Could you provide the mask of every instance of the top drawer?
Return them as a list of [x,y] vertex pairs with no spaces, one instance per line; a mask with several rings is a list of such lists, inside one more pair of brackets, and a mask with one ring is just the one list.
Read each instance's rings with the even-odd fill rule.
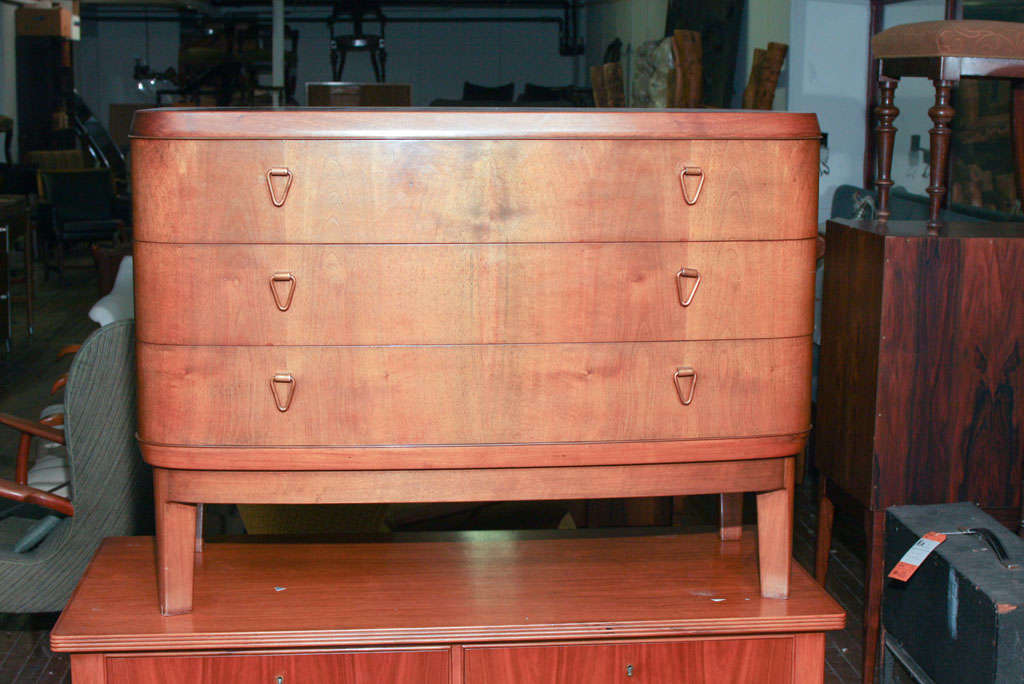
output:
[[674,241],[789,239],[813,237],[816,231],[818,142],[811,140],[721,140],[717,141],[581,140],[136,140],[132,143],[136,238],[146,241],[184,243],[439,243]]

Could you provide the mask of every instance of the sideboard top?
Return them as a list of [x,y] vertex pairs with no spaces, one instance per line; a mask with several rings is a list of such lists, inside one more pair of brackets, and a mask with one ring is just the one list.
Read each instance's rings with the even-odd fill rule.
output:
[[134,138],[174,139],[602,139],[817,139],[820,133],[815,114],[762,111],[579,109],[518,109],[473,108],[469,109],[355,108],[340,109],[324,108],[235,109],[161,108],[136,111],[131,134]]

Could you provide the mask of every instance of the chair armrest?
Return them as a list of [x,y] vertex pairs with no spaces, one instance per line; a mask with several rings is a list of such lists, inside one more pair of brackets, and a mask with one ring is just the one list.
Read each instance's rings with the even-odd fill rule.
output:
[[74,516],[74,508],[71,501],[66,498],[25,485],[4,479],[0,479],[0,498],[8,499],[13,501],[29,503],[43,507],[68,516]]
[[0,424],[8,426],[20,432],[35,436],[61,444],[65,444],[65,437],[63,432],[35,421],[29,420],[8,414],[0,413]]
[[81,346],[80,344],[71,344],[73,345],[68,345],[60,349],[57,355],[58,360],[67,355],[72,355],[78,352]]

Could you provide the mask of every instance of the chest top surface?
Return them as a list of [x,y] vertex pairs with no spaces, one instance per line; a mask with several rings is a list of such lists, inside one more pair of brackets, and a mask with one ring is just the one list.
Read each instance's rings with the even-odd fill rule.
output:
[[815,114],[776,112],[693,110],[522,109],[476,108],[469,109],[357,108],[199,109],[201,108],[139,110],[135,115],[131,135],[135,138],[180,139],[553,139],[601,138],[606,139],[722,139],[753,140],[816,139],[820,134]]

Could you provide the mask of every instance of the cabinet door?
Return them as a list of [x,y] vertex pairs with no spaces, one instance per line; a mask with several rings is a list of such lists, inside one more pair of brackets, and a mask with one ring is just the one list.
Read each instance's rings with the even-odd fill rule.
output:
[[107,659],[107,684],[135,684],[142,681],[151,684],[217,684],[228,682],[287,684],[302,682],[315,682],[319,684],[449,684],[449,653],[446,648],[428,651],[392,651],[386,652],[244,655],[153,656],[115,657]]
[[661,684],[666,682],[694,684],[790,683],[793,676],[794,642],[792,637],[693,640],[675,642],[564,646],[475,648],[465,650],[465,684],[512,684],[526,682],[533,684],[614,684]]

